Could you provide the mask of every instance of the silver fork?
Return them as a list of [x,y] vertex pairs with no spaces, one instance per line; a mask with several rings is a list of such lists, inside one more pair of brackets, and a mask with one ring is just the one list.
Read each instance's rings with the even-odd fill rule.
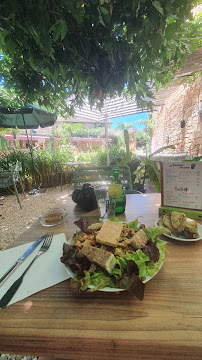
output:
[[38,257],[43,254],[48,250],[50,246],[52,241],[53,235],[52,233],[47,233],[47,234],[43,242],[41,247],[36,255],[28,266],[23,273],[11,286],[5,294],[0,300],[0,309],[1,309],[7,306],[7,305],[10,301],[20,286],[23,280],[24,276],[27,272]]

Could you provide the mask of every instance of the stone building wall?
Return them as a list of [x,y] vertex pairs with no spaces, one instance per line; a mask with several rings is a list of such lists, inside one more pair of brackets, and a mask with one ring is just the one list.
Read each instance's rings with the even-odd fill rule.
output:
[[[177,148],[172,152],[177,153],[185,153],[197,156],[202,156],[202,119],[199,113],[202,108],[202,104],[200,100],[202,93],[201,77],[199,76],[195,81],[187,86],[181,85],[177,87],[175,93],[172,94],[164,105],[156,111],[154,111],[152,115],[155,120],[155,124],[152,145],[152,152],[163,146],[174,144]],[[170,153],[173,150],[169,150]]]

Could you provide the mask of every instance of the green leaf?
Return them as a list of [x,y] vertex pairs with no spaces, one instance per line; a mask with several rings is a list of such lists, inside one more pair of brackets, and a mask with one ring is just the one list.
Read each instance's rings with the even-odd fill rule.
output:
[[54,53],[55,53],[53,48],[51,48],[50,51],[50,56],[52,60],[56,60],[55,59]]
[[60,28],[59,26],[56,26],[52,28],[53,30],[53,40],[56,41],[59,39],[61,33]]
[[[9,12],[7,3],[3,1],[1,5],[1,22],[0,41],[4,58],[0,59],[1,69],[1,75],[4,79],[4,88],[8,98],[8,103],[13,103],[15,98],[21,104],[26,93],[31,102],[38,102],[62,113],[69,112],[66,100],[67,92],[76,95],[70,106],[81,106],[87,97],[90,104],[100,106],[106,96],[112,97],[123,92],[131,97],[135,95],[138,106],[142,108],[151,108],[151,100],[148,105],[147,99],[152,97],[148,83],[153,83],[157,87],[161,85],[165,86],[174,76],[178,64],[182,63],[188,52],[194,50],[201,45],[200,20],[191,16],[192,3],[187,0],[185,5],[183,1],[143,0],[120,1],[104,0],[94,0],[85,2],[63,1],[43,1],[39,2],[18,0],[9,2]],[[57,87],[53,87],[52,83],[55,69],[62,75],[57,78]],[[36,67],[43,76],[43,85],[35,71]],[[101,97],[97,98],[98,89],[102,89]],[[1,102],[5,101],[5,96],[1,95]],[[95,60],[93,67],[91,60],[94,56]],[[19,4],[23,5],[24,12],[22,17],[22,8]],[[176,22],[177,32],[173,31]],[[143,134],[145,142],[147,137]]]
[[152,50],[157,53],[158,53],[160,48],[161,48],[162,42],[162,38],[160,34],[156,34],[151,40],[152,45],[153,49]]
[[102,24],[105,28],[105,23],[104,22],[101,14],[99,14],[99,20],[100,24]]
[[138,1],[138,5],[136,11],[136,19],[138,17],[138,13],[140,8],[140,1]]
[[108,15],[109,13],[109,12],[105,7],[101,6],[100,5],[100,10],[101,10],[103,14]]
[[135,159],[133,160],[129,163],[129,167],[130,167],[132,173],[135,172],[140,165],[141,164],[141,160],[139,159]]
[[161,15],[164,15],[163,9],[162,8],[160,2],[155,0],[156,1],[152,2],[153,5],[156,9]]
[[119,218],[115,217],[111,218],[108,220],[114,222],[119,222],[120,221]]
[[152,156],[161,152],[165,150],[166,149],[175,149],[176,148],[175,145],[169,145],[162,147],[157,150],[151,154],[149,155]]
[[127,225],[135,231],[136,230],[137,230],[138,223],[138,219],[134,219],[136,220],[127,223]]
[[56,83],[58,76],[58,71],[55,69],[54,73],[52,77],[53,77],[53,82]]
[[64,39],[67,33],[67,24],[65,20],[60,20],[61,27],[60,25],[61,40],[63,40]]
[[167,40],[170,40],[175,37],[176,27],[176,23],[174,22],[170,24],[166,27],[165,31],[165,35]]
[[17,45],[15,41],[11,40],[6,40],[7,42],[8,47],[9,45],[10,50],[10,54],[13,54],[15,50]]

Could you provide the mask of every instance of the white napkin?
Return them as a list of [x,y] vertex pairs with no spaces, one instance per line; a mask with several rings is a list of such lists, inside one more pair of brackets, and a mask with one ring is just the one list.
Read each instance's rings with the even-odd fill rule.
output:
[[[25,298],[26,298],[35,293],[52,286],[69,278],[70,276],[65,269],[65,266],[60,262],[60,258],[62,255],[63,243],[66,242],[66,237],[64,233],[60,234],[54,236],[51,245],[47,252],[43,254],[37,259],[35,261],[24,277],[22,283],[8,305],[10,305]],[[0,277],[4,275],[4,274],[16,261],[29,247],[34,242],[32,242],[2,251],[0,251]],[[14,281],[18,279],[34,257],[38,252],[42,243],[41,243],[8,278],[0,287],[0,300],[10,287]]]

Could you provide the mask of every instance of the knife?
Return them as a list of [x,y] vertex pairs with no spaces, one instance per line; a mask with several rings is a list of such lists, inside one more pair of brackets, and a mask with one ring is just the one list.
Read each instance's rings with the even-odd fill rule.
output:
[[19,266],[33,251],[41,242],[47,234],[45,234],[34,242],[25,252],[15,263],[0,279],[0,286],[4,283],[7,278],[16,270]]

